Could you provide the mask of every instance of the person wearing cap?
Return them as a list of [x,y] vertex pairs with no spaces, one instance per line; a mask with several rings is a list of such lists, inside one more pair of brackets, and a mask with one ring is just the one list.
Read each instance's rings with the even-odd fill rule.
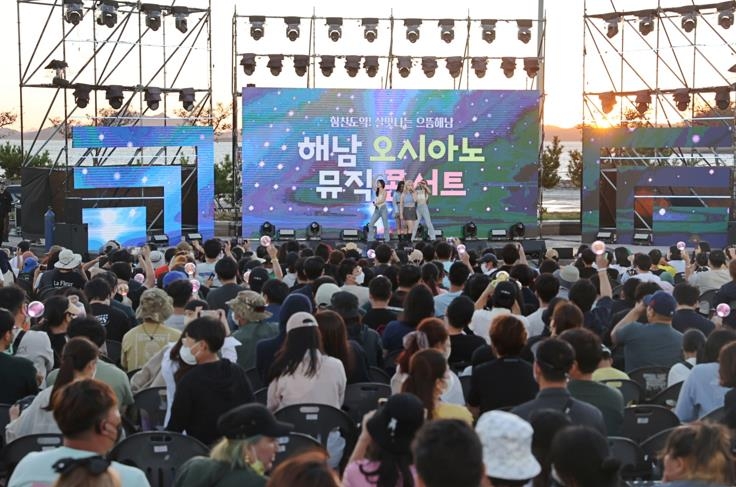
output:
[[346,378],[345,370],[339,359],[325,355],[322,351],[320,334],[317,321],[311,313],[297,312],[290,316],[286,325],[286,338],[269,371],[269,380],[267,406],[272,411],[276,411],[284,407],[295,404],[310,403],[326,404],[340,409],[344,401]]
[[270,312],[266,311],[266,302],[261,295],[253,291],[246,290],[239,292],[235,298],[226,302],[239,328],[231,335],[241,343],[237,348],[237,363],[246,370],[254,367],[256,362],[256,346],[259,341],[274,337],[279,333],[277,325],[267,321],[272,316]]
[[562,266],[552,274],[559,280],[559,291],[557,296],[567,299],[569,291],[573,284],[580,279],[580,271],[575,265],[571,264]]
[[37,258],[33,256],[29,256],[24,259],[17,275],[15,284],[23,289],[29,298],[32,295],[33,291],[33,281],[35,272],[39,264]]
[[[658,291],[647,296],[622,318],[611,331],[611,340],[614,345],[623,347],[626,373],[640,367],[653,366],[670,367],[681,360],[682,334],[671,326],[671,321],[678,305],[672,295],[664,291]],[[647,324],[636,321],[639,315],[646,312]]]
[[498,264],[498,260],[496,256],[491,252],[485,252],[478,261],[478,265],[480,270],[483,275],[489,276],[495,272]]
[[601,345],[602,354],[601,355],[601,359],[596,370],[592,373],[592,379],[599,382],[610,380],[630,380],[630,377],[623,371],[613,367],[613,362],[614,362],[610,348],[605,345]]
[[356,342],[364,351],[367,357],[369,366],[381,367],[383,363],[383,349],[381,345],[381,337],[376,331],[363,324],[361,314],[358,305],[358,298],[354,295],[345,291],[340,291],[332,295],[329,309],[338,313],[342,318],[345,324],[349,339]]
[[342,482],[343,487],[367,487],[372,485],[405,486],[410,476],[417,486],[416,471],[412,464],[411,444],[416,433],[424,422],[424,406],[415,395],[402,393],[391,396],[377,411],[365,415],[361,432],[348,464],[344,470]]
[[[490,339],[489,333],[492,322],[497,316],[512,315],[521,321],[526,329],[529,330],[529,323],[526,317],[521,314],[521,302],[520,286],[514,280],[496,281],[491,282],[476,303],[476,310],[473,315],[469,327],[476,335],[484,338],[489,345]],[[478,309],[478,305],[482,306],[482,302],[487,300],[489,293],[493,298],[493,306],[491,310],[487,310],[482,308]]]
[[511,413],[503,411],[488,411],[479,418],[475,428],[483,448],[483,462],[485,469],[485,473],[493,487],[514,487],[525,484],[538,475],[541,471],[541,467],[532,452],[532,441],[534,430],[528,422]]
[[295,427],[291,424],[278,421],[264,405],[254,403],[237,407],[221,415],[217,422],[217,429],[223,437],[212,449],[208,457],[193,457],[180,466],[174,480],[173,487],[264,487],[267,481],[265,474],[270,471],[278,449],[278,438],[288,435]]
[[363,270],[353,259],[344,259],[338,268],[338,282],[343,283],[340,290],[352,293],[358,298],[360,307],[363,307],[369,303],[369,289],[363,285],[365,277]]
[[40,298],[56,289],[67,287],[73,287],[78,289],[82,289],[86,281],[86,277],[81,273],[77,271],[82,261],[81,255],[73,253],[71,250],[64,248],[59,252],[57,261],[54,265],[54,269],[43,273],[37,287],[37,291]]
[[331,282],[326,282],[319,286],[315,295],[315,300],[316,308],[319,309],[326,308],[330,306],[333,295],[341,291],[340,287],[338,285]]

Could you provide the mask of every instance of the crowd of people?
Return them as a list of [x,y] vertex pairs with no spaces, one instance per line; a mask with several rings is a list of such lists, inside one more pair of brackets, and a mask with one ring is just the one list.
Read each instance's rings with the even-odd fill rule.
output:
[[[627,403],[615,383],[646,366],[668,370],[666,386],[681,385],[673,411],[682,423],[669,436],[661,456],[663,486],[731,485],[735,482],[730,430],[736,427],[736,259],[731,250],[696,248],[692,253],[677,246],[634,253],[623,246],[602,253],[582,244],[573,262],[565,263],[552,248],[532,265],[518,242],[477,252],[445,241],[417,242],[411,247],[348,243],[341,248],[286,240],[262,245],[212,239],[180,243],[175,247],[126,249],[111,240],[90,260],[58,246],[39,256],[23,241],[11,255],[0,250],[0,268],[6,276],[0,299],[0,403],[12,405],[4,436],[6,444],[33,433],[61,434],[64,446],[26,455],[14,469],[8,486],[149,485],[142,470],[108,460],[107,453],[138,425],[134,394],[152,387],[166,388],[164,430],[186,434],[210,448],[209,457],[194,457],[179,467],[174,485],[180,486],[493,486],[550,486],[601,487],[621,485],[621,460],[610,450],[607,438],[621,435]],[[272,469],[279,447],[278,439],[296,430],[294,424],[278,420],[277,412],[291,405],[318,404],[344,409],[348,385],[374,381],[385,376],[392,395],[363,417],[357,438],[345,438],[337,429],[321,440],[325,448],[293,455]],[[722,425],[701,419],[723,407]],[[416,201],[403,199],[403,211]]]

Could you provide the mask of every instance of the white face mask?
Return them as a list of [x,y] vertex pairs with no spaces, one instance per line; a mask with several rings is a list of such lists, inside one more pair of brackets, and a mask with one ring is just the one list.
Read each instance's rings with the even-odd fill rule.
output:
[[365,275],[362,271],[361,273],[355,276],[355,280],[357,285],[361,285],[364,283]]
[[493,273],[495,269],[493,268],[489,268],[484,265],[483,264],[482,270],[483,274],[487,276]]
[[191,352],[191,347],[181,346],[179,354],[181,359],[185,364],[192,365],[196,365],[197,363],[196,356]]

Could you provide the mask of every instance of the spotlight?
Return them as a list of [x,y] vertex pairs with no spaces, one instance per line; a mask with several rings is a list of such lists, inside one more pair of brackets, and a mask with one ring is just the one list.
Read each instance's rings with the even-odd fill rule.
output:
[[518,222],[513,225],[509,228],[509,233],[514,240],[519,240],[523,238],[525,234],[525,226],[522,222]]
[[253,39],[257,41],[260,40],[264,36],[265,30],[264,26],[265,22],[265,16],[249,16],[250,30],[250,34]]
[[537,74],[539,70],[539,62],[537,58],[524,58],[524,69],[527,74],[529,78],[534,78]]
[[378,60],[378,56],[366,56],[364,60],[363,66],[366,70],[368,76],[372,78],[376,76],[378,69],[379,65]]
[[613,108],[616,103],[616,95],[612,92],[609,92],[598,95],[601,103],[602,111],[607,114],[611,112]]
[[55,86],[64,87],[70,85],[66,78],[66,69],[69,65],[63,60],[52,60],[49,64],[45,66],[45,69],[54,70],[54,76],[51,83]]
[[283,60],[284,56],[281,54],[271,54],[268,61],[267,66],[270,70],[272,76],[277,76],[281,73],[283,65]]
[[83,17],[83,4],[82,0],[64,0],[65,10],[64,18],[66,22],[77,26]]
[[447,43],[451,43],[454,38],[454,19],[442,19],[438,21],[438,25],[440,28],[440,36],[443,41]]
[[362,230],[354,229],[345,229],[340,232],[340,239],[344,241],[360,241],[362,238]]
[[274,237],[276,234],[276,230],[274,226],[274,225],[267,221],[266,221],[261,224],[259,231],[260,236],[265,236]]
[[431,78],[435,75],[437,64],[436,58],[431,56],[427,56],[422,58],[422,69],[427,78]]
[[343,23],[343,19],[338,17],[329,17],[325,20],[328,27],[328,36],[334,43],[341,39],[342,33],[341,27]]
[[607,19],[607,30],[606,34],[608,38],[612,38],[617,35],[619,31],[619,27],[620,17],[616,16]]
[[605,243],[612,244],[616,242],[616,234],[613,232],[600,230],[596,235],[596,240],[599,240]]
[[734,7],[726,7],[718,10],[718,23],[721,27],[725,29],[729,29],[734,22]]
[[475,73],[478,78],[482,78],[485,76],[487,69],[488,57],[473,57],[471,60],[471,66]]
[[716,88],[715,93],[715,102],[718,109],[723,110],[729,108],[731,102],[730,97],[730,87],[719,87],[721,88]]
[[378,18],[363,18],[362,21],[362,25],[364,28],[364,37],[367,41],[372,43],[376,40],[378,33],[377,29],[378,27]]
[[335,56],[331,55],[322,55],[320,63],[320,68],[323,76],[327,77],[331,76],[332,73],[335,66]]
[[679,111],[686,111],[691,100],[688,88],[684,88],[675,90],[673,94],[673,98]]
[[188,7],[184,6],[174,6],[171,11],[175,18],[175,27],[183,34],[187,32],[188,28],[188,19],[189,12]]
[[296,239],[296,231],[293,229],[285,229],[283,228],[277,231],[277,240],[291,240]]
[[492,229],[489,231],[488,240],[491,241],[504,241],[508,240],[508,231],[505,229]]
[[141,8],[145,15],[145,25],[149,28],[154,31],[158,31],[161,25],[161,21],[162,11],[160,6],[153,4],[143,4]]
[[654,30],[654,17],[651,15],[646,15],[639,18],[639,24],[638,28],[640,33],[644,36],[648,35],[650,33]]
[[653,237],[652,233],[648,232],[635,232],[632,239],[634,244],[641,245],[651,245],[653,241]]
[[100,11],[99,12],[96,21],[99,26],[105,25],[109,28],[113,28],[117,22],[117,16],[118,2],[114,0],[101,0],[99,6]]
[[193,88],[184,88],[180,90],[179,99],[182,103],[183,108],[187,111],[192,111],[194,108],[195,96],[195,92]]
[[169,242],[169,238],[167,234],[155,234],[150,237],[150,242],[154,243],[159,246],[168,246]]
[[397,61],[397,65],[400,76],[404,78],[408,77],[411,71],[412,63],[411,57],[407,56],[399,56]]
[[404,24],[406,27],[406,37],[409,42],[414,43],[419,39],[420,35],[420,25],[422,24],[422,20],[418,19],[405,19]]
[[687,33],[691,32],[695,29],[697,22],[697,18],[698,12],[694,10],[693,11],[687,12],[682,15],[681,24],[682,29]]
[[245,74],[249,76],[253,74],[256,66],[256,55],[253,53],[247,53],[242,56],[240,63],[243,67]]
[[637,92],[635,100],[636,105],[636,109],[641,116],[647,111],[651,102],[651,93],[647,90]]
[[123,87],[118,85],[114,85],[108,87],[106,91],[106,98],[112,108],[117,110],[121,108],[123,103],[124,97]]
[[194,232],[192,233],[186,233],[185,236],[185,240],[190,241],[200,241],[204,240],[201,233]]
[[495,40],[496,34],[495,29],[497,20],[492,19],[486,19],[482,20],[481,19],[482,39],[490,44]]
[[357,76],[359,69],[360,71],[361,60],[361,56],[355,55],[346,55],[345,68],[349,77],[353,78]]
[[300,34],[300,18],[291,16],[286,18],[285,16],[284,21],[287,26],[286,29],[286,37],[292,42],[299,38]]
[[158,110],[161,99],[161,89],[154,87],[145,88],[144,99],[146,102],[148,108],[152,110]]
[[299,77],[303,77],[306,73],[307,69],[309,65],[309,55],[296,55],[293,57],[293,61],[295,72]]
[[517,20],[518,33],[517,36],[518,40],[526,44],[530,42],[531,38],[531,34],[532,20],[525,19],[527,20]]
[[509,78],[513,77],[516,66],[516,58],[512,57],[503,57],[502,60],[501,67],[505,76]]
[[316,240],[320,239],[321,235],[321,228],[320,224],[314,221],[308,225],[306,232],[307,240],[312,240],[312,239]]
[[466,240],[477,240],[477,225],[471,221],[467,223],[462,227],[462,238]]
[[453,78],[458,78],[462,72],[463,62],[463,58],[459,56],[454,56],[446,58],[446,67]]
[[86,108],[90,100],[90,93],[92,89],[92,85],[82,84],[76,84],[73,94],[75,100],[75,104],[80,108]]

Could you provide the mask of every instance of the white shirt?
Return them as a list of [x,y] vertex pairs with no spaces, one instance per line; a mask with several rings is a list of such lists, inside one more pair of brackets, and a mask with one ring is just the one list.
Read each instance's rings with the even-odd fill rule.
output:
[[346,376],[342,362],[335,358],[319,353],[316,374],[308,378],[306,374],[309,364],[309,352],[307,351],[304,358],[293,374],[282,375],[271,382],[268,387],[267,407],[274,412],[284,407],[296,404],[311,403],[325,404],[340,409],[344,401],[346,382]]
[[642,282],[654,282],[658,284],[664,291],[671,293],[674,288],[669,282],[663,280],[657,275],[648,271],[646,272],[637,272],[637,274],[631,275],[624,273],[620,278],[622,284],[626,282],[629,278],[635,278]]
[[52,348],[48,334],[42,331],[28,330],[24,334],[15,353],[15,356],[22,357],[32,361],[39,375],[45,378],[52,369],[54,362],[54,352]]
[[358,298],[359,307],[362,307],[368,303],[369,303],[369,290],[367,287],[356,285],[350,285],[346,284],[341,287],[342,291],[348,292],[352,294]]
[[529,338],[536,336],[541,335],[544,330],[545,325],[542,319],[542,316],[547,307],[546,306],[539,308],[532,313],[526,317],[529,325],[527,329],[528,337]]
[[[469,327],[477,335],[483,337],[489,345],[491,344],[490,335],[489,333],[493,319],[498,316],[508,315],[512,314],[510,310],[506,308],[494,308],[491,310],[476,310],[473,315]],[[521,321],[528,333],[530,328],[529,322],[525,316],[519,315],[513,315]]]
[[48,411],[44,409],[49,403],[53,387],[47,387],[40,392],[26,409],[22,411],[21,415],[6,426],[5,434],[6,444],[18,438],[34,434],[62,434],[53,416],[53,411]]
[[692,285],[698,287],[701,294],[711,290],[718,290],[725,284],[731,281],[731,277],[727,267],[723,267],[718,269],[713,269],[703,272],[695,272],[688,278],[688,282]]
[[[691,369],[682,363],[675,363],[670,369],[668,374],[667,383],[667,387],[680,382],[684,382],[690,373]],[[696,365],[696,357],[692,357],[685,360],[693,366]]]

